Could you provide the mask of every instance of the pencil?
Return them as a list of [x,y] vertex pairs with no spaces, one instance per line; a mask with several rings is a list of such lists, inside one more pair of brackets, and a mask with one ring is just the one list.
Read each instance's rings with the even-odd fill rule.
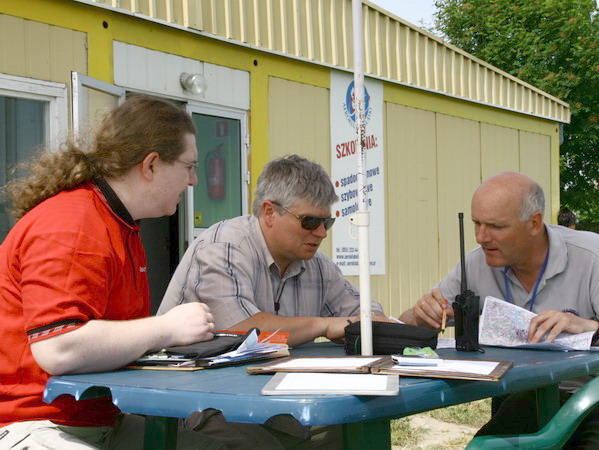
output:
[[445,330],[446,326],[446,320],[447,316],[446,309],[443,309],[442,318],[441,331],[443,332]]

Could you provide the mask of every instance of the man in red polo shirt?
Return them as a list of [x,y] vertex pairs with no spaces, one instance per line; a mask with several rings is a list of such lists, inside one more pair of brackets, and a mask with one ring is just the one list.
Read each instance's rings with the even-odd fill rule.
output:
[[[125,420],[108,397],[79,401],[65,395],[49,405],[43,402],[42,395],[47,379],[52,375],[110,370],[121,367],[148,351],[176,345],[184,345],[212,338],[213,320],[208,308],[200,303],[181,305],[163,316],[149,317],[149,298],[145,256],[139,233],[139,219],[173,215],[183,191],[196,184],[197,155],[194,126],[189,116],[170,102],[146,96],[136,96],[110,112],[101,123],[91,147],[83,149],[71,142],[60,152],[47,152],[27,164],[30,176],[10,183],[7,188],[17,222],[0,247],[0,448],[105,448],[113,445]],[[127,448],[136,448],[135,437],[128,435]],[[194,432],[195,445],[201,442],[202,436]]]

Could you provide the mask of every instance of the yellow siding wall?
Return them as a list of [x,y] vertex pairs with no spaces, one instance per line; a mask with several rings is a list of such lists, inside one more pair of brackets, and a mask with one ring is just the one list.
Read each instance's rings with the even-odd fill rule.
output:
[[[382,302],[386,312],[397,317],[400,313],[411,305],[410,300],[419,298],[422,291],[436,282],[439,252],[438,245],[438,217],[437,202],[438,198],[436,134],[434,113],[390,103],[386,103],[385,143],[386,155],[385,160],[387,208],[387,275],[372,277],[372,297]],[[380,240],[384,237],[372,237]]]
[[[217,36],[224,39],[321,63],[349,69],[353,69],[352,0],[91,0]],[[448,44],[442,40],[364,0],[362,6],[364,42],[364,67],[367,74],[413,86],[417,86],[482,103],[495,105],[564,122],[569,122],[569,108],[566,103]]]
[[[459,239],[458,212],[464,212],[464,218],[465,230],[471,230],[470,225],[471,221],[470,200],[472,194],[479,184],[481,179],[480,170],[481,160],[480,143],[480,127],[478,122],[442,114],[436,114],[438,132],[437,137],[439,200],[438,204],[439,212],[439,272],[435,277],[439,281],[440,277],[444,276],[459,258]],[[476,246],[472,233],[465,232],[465,248],[469,250]]]
[[519,153],[518,130],[498,126],[484,123],[481,123],[481,143],[482,149],[481,160],[482,178],[485,179],[500,172],[510,170],[518,170],[519,164]]
[[70,71],[74,70],[83,73],[87,73],[87,63],[86,34],[68,29],[6,15],[0,14],[0,72],[12,75],[63,83],[70,86]]
[[[268,125],[269,139],[268,160],[289,154],[299,154],[319,163],[330,173],[331,169],[330,153],[329,114],[329,90],[322,88],[274,77],[269,77]],[[331,241],[328,237],[322,244],[321,249],[330,256],[331,252]]]
[[471,219],[470,202],[472,194],[483,180],[494,174],[506,170],[520,171],[529,175],[543,187],[547,200],[547,211],[550,211],[552,200],[550,136],[408,107],[386,102],[386,121],[387,225],[387,275],[373,277],[373,298],[381,298],[386,311],[394,315],[408,308],[425,292],[438,283],[459,260],[459,233],[457,213],[464,212],[465,247],[467,251],[476,246]]
[[557,183],[560,181],[551,179],[551,173],[550,137],[528,132],[520,131],[519,135],[520,151],[520,171],[527,174],[540,184],[544,191],[546,200],[545,221],[552,222],[551,211],[552,203],[555,203],[551,190],[552,182]]

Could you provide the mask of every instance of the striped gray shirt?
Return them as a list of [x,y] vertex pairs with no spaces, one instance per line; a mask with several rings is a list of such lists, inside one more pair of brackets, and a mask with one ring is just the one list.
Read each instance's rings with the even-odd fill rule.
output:
[[[319,251],[311,260],[292,262],[282,278],[277,266],[269,252],[260,228],[258,219],[250,214],[217,223],[200,235],[188,249],[173,276],[157,314],[162,314],[177,305],[188,302],[201,301],[209,306],[214,317],[216,329],[227,329],[260,312],[276,314],[275,304],[279,305],[278,315],[290,317],[306,316],[311,317],[345,317],[359,314],[359,292],[342,274],[338,267],[325,255]],[[382,306],[374,301],[371,309],[382,312]]]

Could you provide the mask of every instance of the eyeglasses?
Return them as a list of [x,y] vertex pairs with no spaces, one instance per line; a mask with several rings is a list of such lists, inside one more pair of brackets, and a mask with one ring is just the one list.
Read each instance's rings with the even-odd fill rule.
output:
[[316,230],[321,224],[324,224],[325,230],[329,230],[335,222],[335,217],[329,217],[305,216],[301,217],[292,212],[277,202],[272,201],[270,202],[280,207],[289,213],[297,218],[301,223],[301,227],[307,230],[312,231]]
[[190,175],[195,174],[196,171],[198,167],[198,163],[196,162],[191,163],[176,159],[175,162],[178,162],[186,166],[188,170]]

